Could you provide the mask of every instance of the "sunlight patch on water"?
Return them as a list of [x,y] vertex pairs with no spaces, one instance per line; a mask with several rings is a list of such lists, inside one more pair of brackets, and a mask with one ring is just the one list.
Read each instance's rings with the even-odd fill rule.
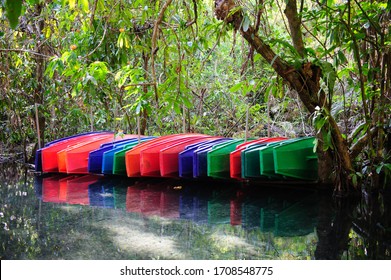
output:
[[152,259],[185,259],[186,257],[183,253],[178,250],[175,239],[171,237],[158,236],[158,235],[148,232],[136,228],[134,223],[113,224],[109,222],[101,225],[112,233],[113,242],[123,251],[128,251],[128,252]]

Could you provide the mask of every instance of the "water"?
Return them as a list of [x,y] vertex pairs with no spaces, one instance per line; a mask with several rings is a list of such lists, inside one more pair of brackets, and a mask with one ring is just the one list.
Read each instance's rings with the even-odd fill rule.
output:
[[107,178],[92,176],[76,176],[54,175],[36,176],[27,170],[14,165],[0,165],[0,196],[1,202],[0,259],[172,259],[216,259],[220,260],[245,259],[390,259],[391,245],[391,218],[389,212],[389,199],[385,196],[366,196],[359,201],[332,199],[330,193],[299,186],[292,188],[277,186],[245,186],[223,182],[196,182],[176,180],[146,179],[137,181],[125,178]]

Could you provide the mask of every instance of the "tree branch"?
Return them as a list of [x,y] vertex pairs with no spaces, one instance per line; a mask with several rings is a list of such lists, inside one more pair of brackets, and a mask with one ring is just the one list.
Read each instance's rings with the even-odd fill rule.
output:
[[153,35],[152,33],[151,54],[151,72],[154,86],[155,96],[156,101],[158,104],[158,98],[157,80],[155,66],[155,54],[157,50],[156,46],[158,33],[159,28],[159,24],[162,22],[164,14],[169,5],[171,4],[172,0],[167,0],[167,1],[162,8],[154,24]]
[[305,56],[305,52],[302,34],[301,29],[301,21],[297,11],[297,5],[296,0],[288,0],[286,6],[286,8],[284,12],[288,20],[291,36],[293,43],[293,45],[296,50],[303,59]]
[[33,54],[39,56],[46,58],[50,58],[52,57],[44,54],[29,50],[21,49],[0,49],[0,52],[24,52]]
[[370,130],[370,133],[367,133],[357,140],[357,142],[352,145],[350,149],[350,157],[353,159],[359,155],[362,151],[364,147],[368,145],[370,138],[371,140],[371,135],[373,135],[378,132],[378,127],[375,127]]
[[196,0],[193,0],[194,10],[194,19],[186,24],[186,27],[188,27],[197,22],[198,16],[197,9],[197,5]]

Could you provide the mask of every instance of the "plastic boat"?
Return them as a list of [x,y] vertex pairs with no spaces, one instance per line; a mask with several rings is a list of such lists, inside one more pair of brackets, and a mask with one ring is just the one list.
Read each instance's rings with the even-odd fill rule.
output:
[[[57,156],[58,152],[67,148],[70,146],[78,144],[84,141],[86,141],[99,138],[99,137],[111,135],[112,136],[115,134],[111,132],[95,132],[67,138],[62,140],[56,141],[49,145],[41,149],[40,153],[41,155],[41,164],[43,172],[59,172]],[[39,162],[39,157],[37,161]],[[38,167],[39,169],[39,164]]]
[[58,152],[57,153],[58,168],[59,172],[71,173],[78,174],[88,174],[88,165],[89,153],[94,150],[100,147],[102,144],[109,143],[116,140],[113,134],[109,134],[94,138],[88,141],[85,141],[69,147]]
[[246,142],[237,146],[236,150],[230,153],[230,177],[233,178],[238,179],[242,179],[242,171],[241,154],[243,150],[244,150],[251,145],[263,143],[267,143],[279,141],[287,139],[288,138],[280,137],[274,137],[272,138],[262,138]]
[[273,151],[274,161],[274,165],[275,173],[292,178],[300,179],[305,180],[318,180],[318,167],[317,156],[314,150],[314,145],[315,137],[305,137],[297,140],[286,144],[275,147]]

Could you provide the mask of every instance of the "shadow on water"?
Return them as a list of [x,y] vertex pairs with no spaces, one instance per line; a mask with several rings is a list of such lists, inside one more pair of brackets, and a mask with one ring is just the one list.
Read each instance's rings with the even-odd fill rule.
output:
[[390,259],[390,234],[389,195],[364,195],[361,200],[331,198],[331,193],[312,189],[255,186],[209,181],[199,182],[165,179],[150,179],[134,180],[118,177],[106,177],[89,175],[81,176],[58,174],[35,176],[23,169],[3,166],[0,173],[1,217],[2,223],[0,257],[4,259]]

